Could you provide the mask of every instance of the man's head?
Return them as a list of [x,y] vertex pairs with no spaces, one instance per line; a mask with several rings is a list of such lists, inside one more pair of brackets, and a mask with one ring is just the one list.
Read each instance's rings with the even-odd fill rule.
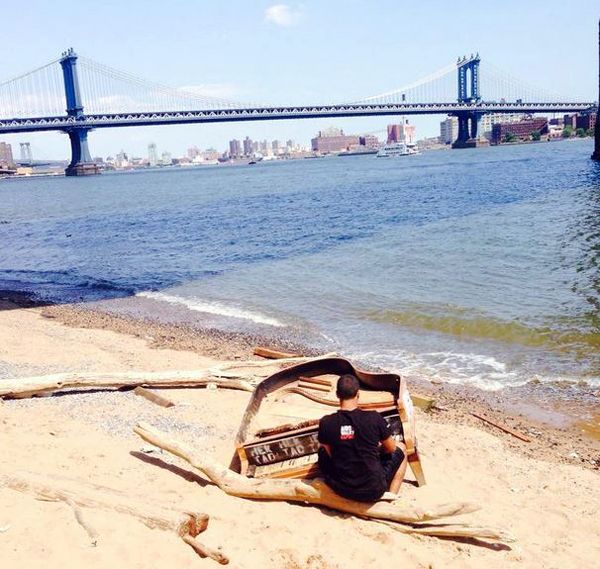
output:
[[338,380],[336,388],[336,394],[340,401],[345,401],[353,399],[357,396],[359,389],[359,384],[358,380],[354,375],[350,374],[346,374],[341,376]]

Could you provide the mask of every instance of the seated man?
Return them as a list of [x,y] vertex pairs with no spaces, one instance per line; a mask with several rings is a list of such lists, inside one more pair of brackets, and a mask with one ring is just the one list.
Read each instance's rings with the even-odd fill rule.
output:
[[320,444],[318,463],[328,485],[338,494],[349,499],[365,502],[378,501],[388,489],[397,494],[403,479],[407,464],[405,446],[395,441],[385,420],[378,412],[361,410],[358,406],[359,392],[359,382],[355,376],[348,374],[340,377],[337,383],[336,394],[340,401],[340,410],[321,419],[319,424],[318,439]]

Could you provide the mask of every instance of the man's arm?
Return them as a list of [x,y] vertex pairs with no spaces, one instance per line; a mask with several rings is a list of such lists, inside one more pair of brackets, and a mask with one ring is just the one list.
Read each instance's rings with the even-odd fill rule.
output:
[[330,445],[323,443],[319,443],[319,448],[323,448],[330,457],[331,457],[331,449]]
[[394,452],[396,450],[397,446],[396,442],[393,436],[389,436],[389,437],[382,441],[381,444],[382,450],[386,453],[390,454]]

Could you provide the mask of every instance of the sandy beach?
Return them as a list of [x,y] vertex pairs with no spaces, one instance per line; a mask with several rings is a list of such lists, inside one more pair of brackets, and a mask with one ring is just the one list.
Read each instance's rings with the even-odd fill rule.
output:
[[[176,406],[164,409],[128,391],[91,391],[0,402],[1,477],[34,474],[56,485],[96,484],[124,492],[138,503],[161,504],[183,511],[200,511],[210,515],[209,529],[200,536],[203,543],[228,555],[231,567],[306,568],[346,568],[394,562],[409,567],[505,567],[560,568],[596,566],[600,555],[599,446],[576,426],[554,427],[494,410],[489,399],[457,393],[444,387],[424,385],[409,386],[413,391],[433,393],[442,411],[416,413],[419,442],[428,484],[420,489],[407,482],[402,489],[402,500],[419,507],[466,500],[481,505],[480,511],[468,515],[468,522],[508,530],[517,540],[507,545],[455,539],[405,535],[384,524],[320,508],[280,502],[258,502],[228,496],[182,461],[160,451],[153,452],[132,430],[137,421],[145,421],[227,464],[233,453],[233,439],[249,397],[247,392],[222,389],[180,389],[167,391]],[[0,301],[0,380],[65,372],[148,371],[191,370],[205,368],[226,359],[249,358],[252,341],[234,335],[196,334],[146,323],[132,324],[114,317],[87,314],[73,308],[25,306]],[[213,560],[202,559],[171,532],[150,529],[129,515],[85,507],[85,519],[99,534],[95,548],[66,503],[35,500],[33,496],[4,487],[0,489],[0,552],[3,567],[22,568],[43,564],[47,567],[168,567],[217,566]],[[476,408],[532,439],[528,444],[482,423],[467,413]]]

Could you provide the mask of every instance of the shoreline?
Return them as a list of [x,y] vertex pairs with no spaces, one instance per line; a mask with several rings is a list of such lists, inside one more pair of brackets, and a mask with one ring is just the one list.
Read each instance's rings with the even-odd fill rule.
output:
[[[510,447],[526,456],[561,463],[579,465],[595,470],[600,470],[600,392],[572,393],[572,388],[550,388],[546,386],[526,386],[491,392],[480,390],[471,386],[432,382],[425,378],[409,378],[409,391],[434,398],[437,408],[428,414],[432,421],[440,423],[454,423],[478,428],[502,439]],[[37,301],[25,292],[0,290],[0,302],[10,303],[16,308],[36,309],[42,317],[71,328],[111,331],[143,340],[150,349],[189,352],[202,356],[222,360],[251,359],[253,346],[263,345],[286,352],[294,352],[306,355],[319,355],[319,351],[294,342],[241,332],[228,332],[186,323],[163,323],[145,318],[113,314],[94,308],[76,305],[46,303]],[[526,436],[531,442],[525,443],[474,417],[471,413],[476,413]],[[571,391],[571,397],[565,397],[565,391]]]
[[[446,504],[470,504],[469,512],[456,523],[507,531],[517,541],[500,543],[484,539],[442,538],[398,533],[399,528],[319,507],[276,501],[247,500],[228,495],[190,464],[142,441],[132,430],[142,420],[198,452],[214,458],[225,469],[235,451],[234,441],[251,393],[232,389],[169,388],[160,392],[174,404],[165,408],[137,395],[133,390],[105,389],[74,389],[51,396],[0,400],[0,536],[0,555],[6,566],[17,569],[33,566],[42,558],[47,569],[80,566],[93,569],[115,566],[167,568],[205,563],[172,532],[151,529],[124,512],[82,504],[83,517],[98,537],[94,548],[67,503],[42,501],[22,489],[32,476],[47,487],[90,493],[99,504],[118,492],[129,504],[158,505],[181,512],[200,511],[211,517],[208,529],[200,537],[201,543],[225,553],[233,567],[262,567],[269,569],[357,569],[399,558],[408,566],[423,569],[446,567],[502,569],[509,567],[562,567],[567,569],[593,566],[600,553],[598,463],[584,462],[595,442],[579,437],[575,429],[536,428],[533,423],[492,409],[495,401],[449,386],[430,385],[439,410],[415,410],[419,448],[427,484],[418,488],[410,472],[401,490],[398,506],[425,511]],[[67,305],[39,305],[17,292],[10,302],[0,295],[0,380],[65,372],[162,372],[203,370],[222,363],[225,358],[247,358],[255,339],[132,320]],[[473,410],[527,435],[532,442],[523,442],[470,416]],[[427,386],[410,380],[411,394],[424,394]],[[292,395],[284,404],[298,404]]]

